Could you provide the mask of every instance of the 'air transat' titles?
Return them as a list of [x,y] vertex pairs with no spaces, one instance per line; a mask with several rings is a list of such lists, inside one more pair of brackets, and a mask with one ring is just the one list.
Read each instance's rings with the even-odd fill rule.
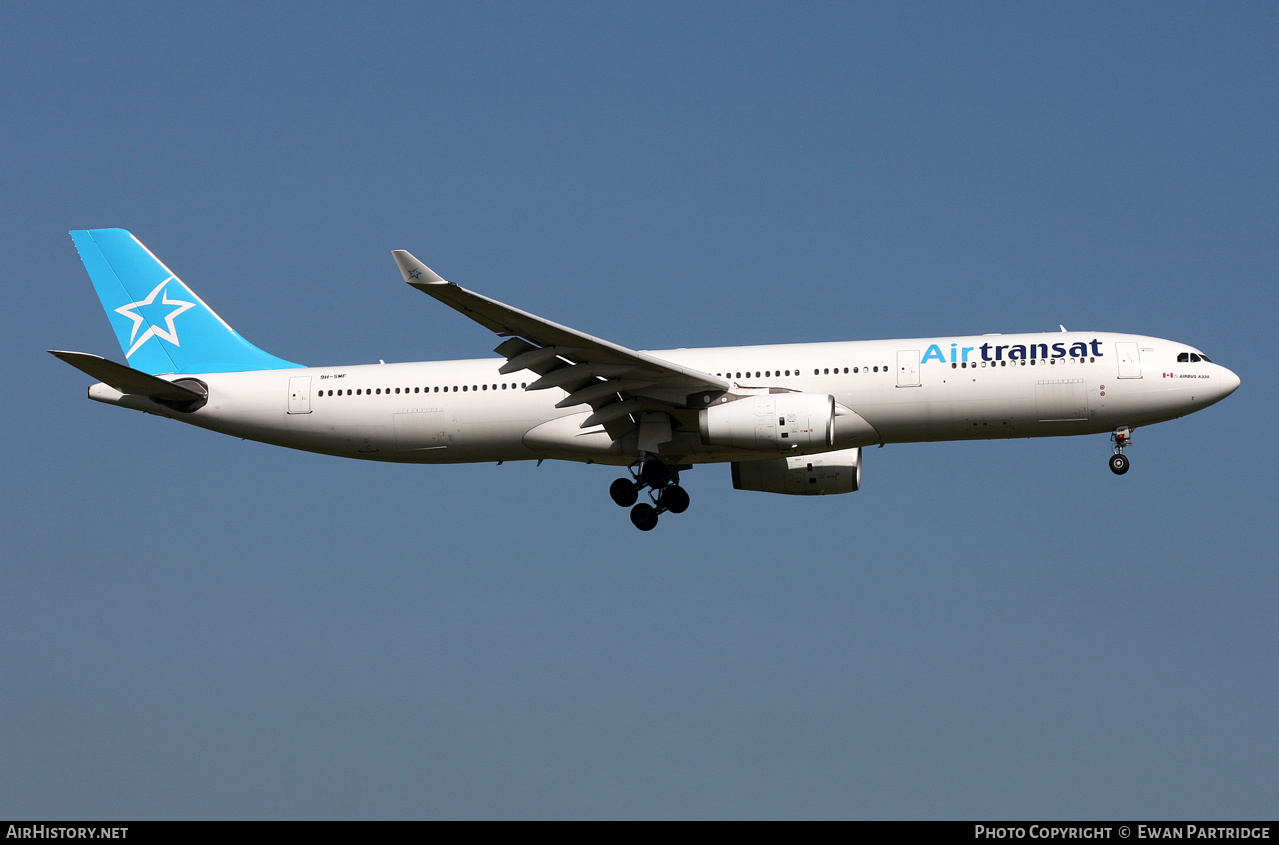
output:
[[1051,358],[1073,358],[1102,357],[1101,342],[1095,338],[1087,342],[1062,343],[1016,344],[1001,344],[983,343],[977,347],[959,347],[958,343],[951,343],[948,359],[938,344],[931,344],[921,359],[921,364],[933,360],[952,363],[968,362],[970,353],[980,350],[982,361],[1025,360],[1045,360]]

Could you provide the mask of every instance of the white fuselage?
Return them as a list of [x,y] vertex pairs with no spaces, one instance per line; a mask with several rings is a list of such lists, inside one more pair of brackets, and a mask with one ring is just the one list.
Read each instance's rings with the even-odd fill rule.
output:
[[[1141,336],[1109,333],[1055,333],[662,350],[649,354],[730,380],[739,395],[778,389],[831,395],[847,415],[836,418],[834,449],[885,443],[1071,435],[1105,432],[1173,419],[1215,403],[1240,384],[1234,372],[1206,360],[1177,361],[1196,351],[1182,343]],[[560,388],[531,391],[523,388],[537,377],[527,371],[501,376],[502,358],[183,375],[207,383],[208,404],[186,414],[100,384],[90,389],[90,398],[159,414],[230,435],[326,454],[395,462],[446,463],[554,458],[625,465],[635,460],[639,446],[634,434],[614,442],[599,426],[581,429],[589,407],[555,408],[567,394]],[[675,428],[659,454],[670,463],[693,463],[775,457],[780,453],[733,450],[703,444],[695,411],[674,410]]]

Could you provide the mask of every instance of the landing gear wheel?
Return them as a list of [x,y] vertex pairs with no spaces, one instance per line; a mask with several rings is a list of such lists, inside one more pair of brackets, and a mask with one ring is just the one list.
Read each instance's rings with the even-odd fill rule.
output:
[[634,506],[631,511],[630,517],[633,524],[641,531],[650,531],[657,525],[658,519],[658,513],[654,507],[646,503],[641,503]]
[[676,514],[683,513],[688,507],[690,502],[689,495],[682,487],[673,484],[662,489],[659,499],[659,505],[665,510]]
[[638,496],[638,491],[634,483],[627,479],[623,478],[619,478],[612,483],[609,490],[610,495],[613,501],[620,507],[629,507],[636,503]]
[[1109,465],[1112,472],[1117,475],[1123,475],[1128,471],[1130,462],[1128,458],[1122,454],[1114,454],[1109,461]]
[[650,459],[645,461],[641,467],[639,475],[640,479],[643,483],[656,490],[665,486],[670,482],[671,476],[669,468],[662,461],[655,459]]

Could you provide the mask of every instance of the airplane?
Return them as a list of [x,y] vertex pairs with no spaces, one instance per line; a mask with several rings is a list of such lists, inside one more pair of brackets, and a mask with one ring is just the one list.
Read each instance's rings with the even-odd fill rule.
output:
[[497,334],[496,358],[309,368],[274,356],[247,342],[126,229],[94,229],[70,233],[128,362],[123,365],[89,353],[48,350],[98,381],[87,390],[90,399],[184,422],[224,434],[306,451],[358,459],[425,464],[555,459],[626,467],[628,475],[612,482],[610,495],[642,532],[654,529],[661,513],[682,514],[690,504],[680,476],[698,464],[728,462],[735,489],[791,495],[847,494],[861,487],[862,449],[888,444],[1110,433],[1110,470],[1120,476],[1130,469],[1126,450],[1137,427],[1172,420],[1219,402],[1239,387],[1239,376],[1184,343],[1131,334],[1066,331],[1043,333],[636,351],[542,318],[447,282],[406,250],[392,251],[404,281]]

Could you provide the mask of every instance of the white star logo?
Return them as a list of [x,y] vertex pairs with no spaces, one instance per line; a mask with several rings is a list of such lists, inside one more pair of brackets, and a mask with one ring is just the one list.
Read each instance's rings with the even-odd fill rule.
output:
[[194,302],[170,299],[166,290],[161,301],[164,306],[177,306],[164,319],[168,331],[155,324],[150,325],[139,337],[139,329],[147,320],[134,309],[151,305],[159,294],[175,276],[169,276],[154,289],[146,299],[128,304],[116,309],[116,312],[132,320],[134,324],[130,339],[131,347],[126,353],[126,358],[131,357],[151,336],[157,336],[175,345],[180,346],[174,323],[175,318],[190,308],[194,307]]

